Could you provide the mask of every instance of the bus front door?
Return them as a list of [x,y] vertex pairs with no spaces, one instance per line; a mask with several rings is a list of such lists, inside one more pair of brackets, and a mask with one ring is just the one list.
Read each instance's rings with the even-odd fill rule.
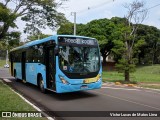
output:
[[47,86],[48,88],[53,90],[56,91],[55,75],[55,60],[54,51],[54,47],[53,46],[51,47],[47,47],[47,52],[46,50],[47,54],[46,52],[46,59],[45,57],[46,61],[46,73],[47,77],[46,75],[47,81]]

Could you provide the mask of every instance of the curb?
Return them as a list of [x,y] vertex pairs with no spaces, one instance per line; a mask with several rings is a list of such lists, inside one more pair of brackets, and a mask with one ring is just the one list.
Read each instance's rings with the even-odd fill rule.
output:
[[136,87],[138,85],[136,84],[123,84],[119,82],[115,82],[115,85],[118,85],[131,87]]
[[160,92],[160,89],[157,89],[145,87],[138,86],[137,84],[123,84],[119,82],[107,82],[102,84],[105,85],[111,84],[116,86],[127,87],[141,88],[143,89],[152,90]]
[[123,84],[119,82],[106,82],[102,84],[105,85],[111,85],[122,86],[125,87],[123,86],[128,87],[138,87],[138,85],[136,84]]

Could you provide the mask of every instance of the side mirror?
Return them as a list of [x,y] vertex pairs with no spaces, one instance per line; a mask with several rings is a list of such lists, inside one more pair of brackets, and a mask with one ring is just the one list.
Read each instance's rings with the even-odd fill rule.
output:
[[58,46],[55,46],[54,51],[55,56],[57,56],[59,54],[59,50]]

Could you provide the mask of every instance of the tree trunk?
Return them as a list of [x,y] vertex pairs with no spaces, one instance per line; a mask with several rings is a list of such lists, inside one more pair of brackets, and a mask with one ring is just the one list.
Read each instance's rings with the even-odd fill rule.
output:
[[130,81],[130,75],[128,70],[125,70],[125,81],[128,82]]
[[108,56],[104,55],[103,56],[103,64],[106,63],[106,57]]

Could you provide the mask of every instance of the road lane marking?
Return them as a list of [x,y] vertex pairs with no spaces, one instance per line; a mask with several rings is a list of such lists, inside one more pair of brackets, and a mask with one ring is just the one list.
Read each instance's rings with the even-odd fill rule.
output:
[[136,102],[129,100],[121,98],[114,96],[106,94],[99,92],[93,91],[93,92],[106,96],[120,100],[132,103],[143,106],[148,107],[153,109],[160,110],[160,108],[155,107],[148,105]]
[[[145,90],[145,92],[151,93],[160,94],[160,93],[155,91]],[[151,90],[152,90],[152,89],[151,88]]]
[[[27,103],[30,105],[38,111],[42,113],[48,120],[56,120],[54,119],[51,117],[50,117],[44,112],[39,108],[32,103],[20,94],[11,88],[9,87],[11,90],[12,91],[20,97]],[[6,80],[3,79],[5,82],[7,79]],[[4,84],[4,85],[8,86],[5,84]],[[10,81],[9,79],[8,81]]]
[[120,88],[108,87],[100,87],[102,88],[106,88],[113,89],[126,90],[136,91],[140,91],[142,90],[136,89],[130,89],[124,88]]
[[13,82],[8,79],[3,79],[4,81],[8,83]]

